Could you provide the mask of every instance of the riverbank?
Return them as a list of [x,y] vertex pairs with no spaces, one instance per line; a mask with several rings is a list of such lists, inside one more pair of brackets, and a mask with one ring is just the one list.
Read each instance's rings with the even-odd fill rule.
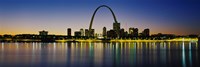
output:
[[37,39],[25,39],[11,40],[12,39],[1,41],[0,42],[157,42],[172,41],[183,41],[196,42],[200,43],[198,40],[200,40],[200,38],[174,38],[176,39],[171,39],[157,40],[143,39],[133,39],[135,40],[131,39],[69,39],[55,40],[51,40],[47,41],[49,40],[44,41]]
[[198,37],[198,44],[200,44],[200,37]]
[[56,40],[56,42],[68,42],[72,41],[81,42],[158,42],[171,41],[184,41],[197,42],[198,40],[198,38],[175,38],[177,39],[173,39],[159,40],[144,40],[146,39],[142,40],[138,40],[124,39],[116,39],[106,40],[92,39],[88,39],[84,40],[80,39],[74,40]]

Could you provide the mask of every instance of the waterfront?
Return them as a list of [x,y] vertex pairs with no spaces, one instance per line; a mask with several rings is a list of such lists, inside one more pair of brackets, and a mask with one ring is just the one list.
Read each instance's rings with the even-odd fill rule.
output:
[[197,42],[193,42],[173,41],[167,41],[165,42],[112,42],[108,43],[96,42],[81,42],[53,43],[42,43],[38,42],[26,43],[0,43],[0,67],[57,67],[109,67],[147,67],[151,66],[158,67],[199,67],[199,55],[200,57],[198,50],[199,50],[199,46]]

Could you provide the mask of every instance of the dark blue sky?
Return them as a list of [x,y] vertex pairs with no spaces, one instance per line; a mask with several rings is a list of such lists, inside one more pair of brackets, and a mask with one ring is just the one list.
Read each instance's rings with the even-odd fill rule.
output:
[[[66,29],[70,27],[73,31],[77,31],[81,28],[85,29],[89,27],[89,23],[92,15],[94,11],[98,6],[103,5],[107,5],[111,7],[117,17],[117,20],[121,23],[121,27],[126,30],[130,27],[135,27],[139,28],[139,32],[146,28],[150,28],[151,34],[159,33],[186,34],[200,34],[200,1],[196,0],[5,0],[0,0],[0,34],[27,34],[29,33],[38,34],[38,31],[43,30],[49,30],[50,34],[65,35],[66,33]],[[104,26],[108,28],[108,29],[112,29],[113,17],[109,10],[105,8],[101,8],[97,13],[95,17],[93,27],[97,33],[101,33]]]

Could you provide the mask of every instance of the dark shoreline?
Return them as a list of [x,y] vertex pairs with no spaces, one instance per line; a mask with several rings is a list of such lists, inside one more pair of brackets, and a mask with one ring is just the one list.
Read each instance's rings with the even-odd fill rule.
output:
[[49,39],[51,40],[44,39],[46,40],[36,39],[38,40],[34,39],[23,39],[19,40],[21,39],[15,40],[0,40],[0,43],[4,42],[7,43],[5,42],[10,43],[22,42],[23,44],[23,42],[30,43],[34,42],[49,43],[55,43],[53,42],[60,43],[60,42],[64,43],[62,42],[66,43],[71,42],[71,43],[75,42],[73,43],[80,42],[102,42],[106,43],[111,42],[164,42],[171,41],[169,42],[178,41],[185,41],[198,42],[196,43],[200,44],[200,37],[196,38],[182,38],[168,39],[153,40],[149,39],[71,39],[61,40],[57,40]]
[[200,44],[200,37],[198,37],[198,44]]

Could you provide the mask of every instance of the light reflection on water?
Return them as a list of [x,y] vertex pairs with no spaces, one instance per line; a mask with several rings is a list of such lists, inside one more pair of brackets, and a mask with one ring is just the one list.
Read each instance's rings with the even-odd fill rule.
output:
[[160,66],[165,67],[178,67],[199,66],[199,59],[198,61],[199,56],[198,51],[199,47],[197,43],[189,42],[123,42],[101,43],[82,42],[78,43],[39,43],[36,42],[32,43],[0,43],[0,67],[16,67],[16,66],[20,67],[24,66],[33,67],[56,67],[54,66],[63,67],[116,67],[134,67],[132,66],[141,67],[147,67],[151,66],[160,67]]

